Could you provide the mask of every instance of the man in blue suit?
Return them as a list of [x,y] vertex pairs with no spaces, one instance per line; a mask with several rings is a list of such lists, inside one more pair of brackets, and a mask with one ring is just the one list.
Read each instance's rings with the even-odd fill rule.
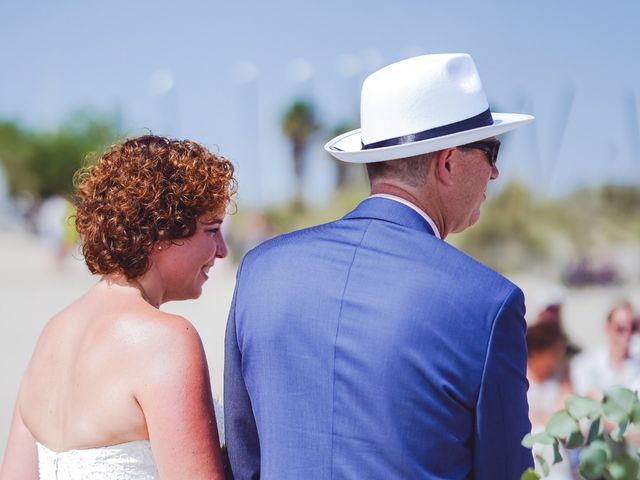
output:
[[524,308],[523,293],[508,280],[443,241],[450,232],[460,232],[477,221],[488,181],[498,177],[496,162],[499,144],[495,136],[533,120],[529,115],[491,113],[473,60],[465,53],[417,56],[386,67],[370,75],[363,84],[361,102],[361,128],[333,139],[324,147],[340,160],[367,164],[372,195],[341,220],[277,237],[248,252],[241,264],[227,328],[225,352],[225,428],[230,463],[235,479],[467,479],[494,480],[517,479],[532,462],[530,451],[519,444],[531,427],[528,421]]

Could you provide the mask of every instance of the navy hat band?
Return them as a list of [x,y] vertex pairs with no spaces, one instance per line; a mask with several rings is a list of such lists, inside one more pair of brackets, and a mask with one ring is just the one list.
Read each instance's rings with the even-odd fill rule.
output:
[[450,124],[430,129],[416,133],[384,140],[367,144],[362,143],[362,149],[366,150],[369,149],[400,145],[448,135],[494,124],[490,109],[488,109],[473,117]]

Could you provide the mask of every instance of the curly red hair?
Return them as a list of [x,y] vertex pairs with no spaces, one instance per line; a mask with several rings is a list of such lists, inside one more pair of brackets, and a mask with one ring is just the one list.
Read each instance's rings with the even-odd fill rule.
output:
[[189,140],[175,140],[153,135],[146,135],[112,146],[103,153],[97,164],[80,170],[75,175],[76,227],[82,242],[82,251],[89,270],[95,274],[123,274],[129,279],[137,278],[148,270],[150,253],[157,242],[173,241],[190,237],[195,233],[198,219],[202,215],[218,213],[227,207],[236,190],[233,165],[226,159]]

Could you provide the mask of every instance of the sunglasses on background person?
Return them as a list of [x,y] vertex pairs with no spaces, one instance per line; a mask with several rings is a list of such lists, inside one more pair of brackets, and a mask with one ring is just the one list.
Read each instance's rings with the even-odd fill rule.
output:
[[624,325],[615,325],[614,327],[614,331],[618,334],[632,334],[638,331],[638,324],[634,322],[630,326]]

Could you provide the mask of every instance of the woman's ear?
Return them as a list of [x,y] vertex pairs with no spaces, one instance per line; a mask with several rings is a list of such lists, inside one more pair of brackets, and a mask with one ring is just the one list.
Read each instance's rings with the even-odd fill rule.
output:
[[167,249],[169,245],[169,242],[162,240],[159,241],[155,242],[152,248],[153,253],[154,252],[159,252]]

